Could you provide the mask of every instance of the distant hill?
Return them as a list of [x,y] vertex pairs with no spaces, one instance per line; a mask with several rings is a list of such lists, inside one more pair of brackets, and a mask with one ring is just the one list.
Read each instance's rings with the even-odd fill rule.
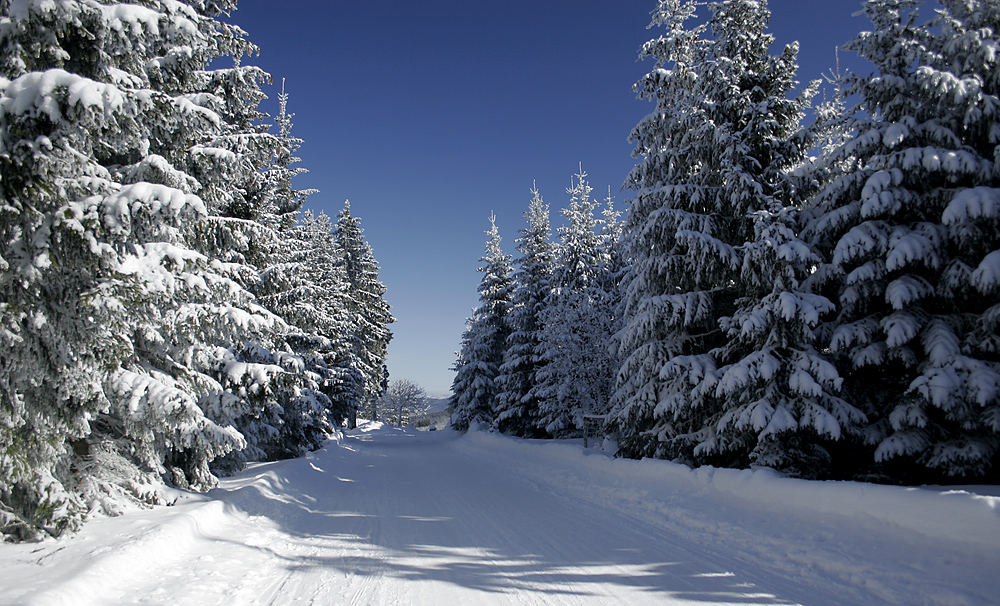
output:
[[434,398],[428,397],[426,400],[428,407],[425,414],[432,414],[445,411],[449,404],[449,398]]
[[449,422],[450,414],[447,410],[449,403],[449,398],[426,398],[426,402],[428,406],[425,412],[414,416],[411,421],[415,427],[425,429],[432,425],[440,427],[446,426]]

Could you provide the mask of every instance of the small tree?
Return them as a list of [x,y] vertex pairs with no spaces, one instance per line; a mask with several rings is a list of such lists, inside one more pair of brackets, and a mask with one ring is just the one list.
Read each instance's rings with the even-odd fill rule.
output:
[[425,389],[406,379],[394,379],[389,382],[386,391],[379,400],[378,416],[388,424],[402,427],[409,422],[414,415],[425,410],[427,405]]

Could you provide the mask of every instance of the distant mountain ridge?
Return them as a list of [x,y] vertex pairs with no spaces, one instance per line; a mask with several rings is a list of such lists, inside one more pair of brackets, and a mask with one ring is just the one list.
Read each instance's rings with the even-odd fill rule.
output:
[[429,397],[425,399],[428,405],[425,414],[431,414],[445,411],[449,407],[450,397],[445,397],[435,398]]

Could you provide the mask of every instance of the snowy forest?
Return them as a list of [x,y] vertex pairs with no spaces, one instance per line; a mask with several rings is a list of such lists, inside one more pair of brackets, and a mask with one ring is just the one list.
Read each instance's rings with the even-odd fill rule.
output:
[[[477,308],[468,322],[454,370],[452,426],[531,438],[577,437],[588,423],[624,457],[657,457],[697,466],[768,467],[796,477],[913,484],[1000,481],[1000,3],[996,0],[868,0],[860,4],[872,27],[843,46],[874,65],[872,74],[831,72],[827,82],[798,83],[795,45],[774,50],[766,0],[657,0],[650,27],[659,32],[639,53],[653,65],[633,90],[654,108],[631,132],[636,164],[623,185],[631,197],[617,210],[611,187],[602,207],[581,165],[555,231],[542,194],[534,187],[514,256],[505,253],[494,216],[490,218]],[[251,462],[297,457],[320,446],[332,429],[386,405],[391,314],[374,254],[348,202],[335,219],[303,208],[312,191],[294,189],[299,147],[284,87],[273,118],[259,108],[272,75],[242,62],[259,51],[243,30],[227,21],[236,0],[0,0],[0,533],[12,541],[61,534],[94,513],[114,515],[130,503],[163,504],[163,485],[202,491]],[[401,426],[405,402],[423,396],[390,394]]]
[[583,171],[576,175],[556,238],[552,237],[548,207],[534,190],[516,246],[518,258],[505,254],[493,216],[481,268],[480,303],[469,319],[455,366],[452,425],[536,438],[580,436],[587,422],[617,445],[618,456],[666,458],[693,466],[769,467],[795,477],[912,484],[1000,481],[1000,8],[997,0],[869,0],[860,4],[872,27],[842,46],[871,63],[873,73],[842,73],[833,66],[826,82],[797,83],[796,45],[774,50],[764,0],[658,1],[650,26],[661,33],[642,47],[640,57],[654,64],[633,90],[655,107],[631,132],[636,165],[623,186],[633,195],[622,219],[610,200],[601,212]]
[[348,203],[335,219],[301,209],[312,191],[294,190],[298,147],[283,87],[274,121],[258,109],[271,75],[241,62],[257,50],[244,31],[219,19],[235,9],[236,0],[153,0],[134,4],[85,0],[0,0],[0,439],[0,532],[14,541],[73,529],[91,512],[115,514],[128,502],[162,504],[161,485],[204,490],[248,462],[294,457],[320,446],[330,429],[373,407],[387,385],[385,362],[391,317],[376,260]]

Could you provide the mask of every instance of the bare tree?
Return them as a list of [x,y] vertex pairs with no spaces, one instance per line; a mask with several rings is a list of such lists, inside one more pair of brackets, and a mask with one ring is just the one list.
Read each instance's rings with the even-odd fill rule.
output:
[[422,411],[427,406],[425,390],[413,382],[406,379],[394,379],[388,383],[388,387],[378,402],[378,416],[391,425],[402,427],[414,414]]

